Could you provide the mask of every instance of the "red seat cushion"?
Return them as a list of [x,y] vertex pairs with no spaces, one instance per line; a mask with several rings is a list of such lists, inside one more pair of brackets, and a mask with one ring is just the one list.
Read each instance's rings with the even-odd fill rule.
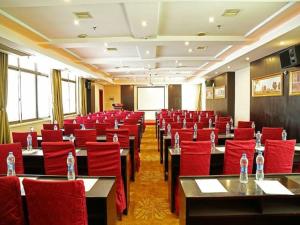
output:
[[22,151],[21,144],[19,143],[15,143],[11,144],[1,144],[0,147],[0,174],[6,174],[7,172],[7,162],[6,160],[9,152],[13,152],[13,154],[15,157],[15,170],[16,174],[24,174],[24,170],[23,161]]

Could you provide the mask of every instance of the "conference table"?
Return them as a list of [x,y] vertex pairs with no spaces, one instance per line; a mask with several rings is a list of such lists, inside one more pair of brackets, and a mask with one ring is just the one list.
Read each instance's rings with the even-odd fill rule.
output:
[[264,181],[256,182],[254,174],[249,176],[249,180],[247,184],[241,184],[239,180],[239,176],[219,176],[179,177],[179,192],[180,196],[179,201],[180,203],[179,216],[180,225],[197,225],[201,224],[212,225],[218,224],[227,225],[265,225],[269,224],[276,225],[294,225],[299,224],[300,218],[300,174],[280,174],[276,175],[266,175]]
[[[175,187],[178,181],[179,174],[180,170],[180,155],[181,155],[180,151],[169,148],[168,154],[169,156],[169,161],[168,166],[169,164],[168,177],[168,196],[169,204],[171,212],[175,212]],[[216,148],[211,152],[210,169],[210,175],[222,175],[223,173],[224,157],[225,147],[223,146],[216,146]],[[293,161],[294,166],[298,165],[300,162],[300,144],[298,144],[295,148],[294,163]],[[252,168],[254,172],[255,171],[256,165],[256,163],[254,159]],[[263,146],[257,149],[255,150],[257,151],[263,151],[264,147]],[[257,154],[258,153],[255,153],[255,158]]]
[[[38,175],[45,174],[44,165],[44,160],[43,151],[40,149],[33,149],[33,151],[29,152],[26,150],[22,150],[24,168],[25,174],[33,174]],[[130,179],[129,181],[130,173],[130,168],[129,149],[124,149],[120,151],[121,161],[121,170],[124,187],[125,194],[126,200],[126,204],[127,206],[124,212],[127,216],[128,212],[130,203]],[[78,170],[78,174],[84,176],[88,175],[87,158],[87,151],[83,149],[76,149],[77,166]]]

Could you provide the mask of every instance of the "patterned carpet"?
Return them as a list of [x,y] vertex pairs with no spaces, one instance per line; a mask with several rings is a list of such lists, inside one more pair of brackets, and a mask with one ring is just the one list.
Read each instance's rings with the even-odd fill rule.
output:
[[179,221],[178,217],[171,213],[168,204],[168,197],[167,182],[164,181],[163,176],[163,167],[159,162],[159,154],[157,150],[157,140],[155,137],[155,127],[148,125],[143,136],[141,146],[141,167],[139,173],[137,174],[136,181],[131,183],[130,202],[130,207],[128,216],[123,216],[122,221],[118,221],[117,225],[178,225]]

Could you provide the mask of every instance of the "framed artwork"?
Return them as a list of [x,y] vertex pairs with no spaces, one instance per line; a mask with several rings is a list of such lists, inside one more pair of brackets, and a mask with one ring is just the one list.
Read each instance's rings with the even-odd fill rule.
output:
[[273,96],[282,96],[283,92],[283,78],[282,73],[278,73],[280,74],[269,75],[271,76],[266,76],[258,78],[252,80],[252,97],[256,97]]
[[300,95],[300,70],[296,71],[292,71],[290,72],[289,83],[289,95]]
[[225,97],[225,86],[221,86],[219,87],[215,87],[214,90],[214,98],[217,99],[224,99]]
[[213,99],[214,98],[214,94],[213,89],[214,91],[213,87],[206,87],[206,99]]

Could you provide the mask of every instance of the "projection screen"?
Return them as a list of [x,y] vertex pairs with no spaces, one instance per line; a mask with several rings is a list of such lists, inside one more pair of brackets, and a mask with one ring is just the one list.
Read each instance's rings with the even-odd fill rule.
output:
[[137,87],[137,88],[138,110],[143,111],[156,111],[165,108],[165,87],[163,86],[157,86],[155,87]]

